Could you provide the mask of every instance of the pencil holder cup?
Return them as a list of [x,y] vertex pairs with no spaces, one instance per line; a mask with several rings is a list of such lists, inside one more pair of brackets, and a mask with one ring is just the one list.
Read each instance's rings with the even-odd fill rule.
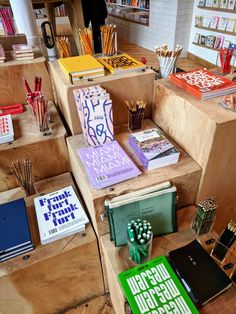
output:
[[101,32],[101,40],[102,52],[103,56],[112,56],[117,54],[117,32],[113,32],[109,37],[108,33]]
[[133,242],[128,239],[128,245],[129,259],[136,264],[140,264],[145,262],[149,260],[151,256],[152,244],[153,235],[151,233],[151,236],[148,242],[144,244],[138,244]]
[[130,132],[141,130],[143,129],[144,113],[144,112],[139,113],[135,112],[132,112],[128,111],[128,128]]
[[209,219],[201,219],[203,218],[199,215],[197,213],[192,222],[192,231],[196,234],[194,235],[199,236],[207,233],[211,231],[212,228],[215,221],[215,216],[214,216]]
[[231,247],[226,246],[226,245],[219,241],[220,238],[218,238],[215,242],[214,246],[211,252],[211,256],[217,261],[222,264],[228,259],[230,254],[231,254]]
[[221,70],[220,75],[224,76],[225,75],[229,74],[232,72],[235,65],[235,62],[236,60],[234,52],[232,48],[226,48],[224,49],[219,49],[217,56],[216,63],[216,65],[220,67]]

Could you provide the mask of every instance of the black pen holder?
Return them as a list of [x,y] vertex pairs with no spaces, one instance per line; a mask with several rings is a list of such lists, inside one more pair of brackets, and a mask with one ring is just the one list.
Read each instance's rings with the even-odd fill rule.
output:
[[[215,242],[214,246],[211,252],[211,256],[219,262],[222,263],[224,263],[226,259],[228,259],[229,256],[232,252],[232,246],[228,246],[220,241],[221,237],[221,235]],[[230,238],[229,241],[226,243],[230,243],[232,239],[233,241],[233,235],[231,240]]]
[[128,128],[130,132],[135,131],[139,131],[143,129],[144,113],[145,112],[132,112],[128,111]]

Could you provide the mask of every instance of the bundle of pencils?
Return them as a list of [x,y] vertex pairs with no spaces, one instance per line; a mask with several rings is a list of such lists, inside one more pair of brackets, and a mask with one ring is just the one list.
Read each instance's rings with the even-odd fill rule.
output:
[[33,181],[32,172],[32,164],[31,160],[27,159],[23,159],[21,162],[18,160],[12,162],[12,171],[15,177],[20,185],[21,188],[25,191],[26,195],[27,196],[35,194],[35,190]]
[[175,72],[176,66],[176,62],[181,53],[182,49],[182,47],[178,45],[177,46],[174,50],[171,50],[169,49],[167,44],[165,44],[155,48],[157,56],[157,58],[159,62],[160,72],[161,78],[167,78],[170,74]]
[[59,56],[59,58],[67,58],[71,56],[71,54],[70,43],[68,37],[64,37],[66,36],[58,38],[57,37],[56,42],[57,48]]
[[82,52],[84,55],[88,54],[93,55],[93,39],[92,30],[89,28],[83,28],[78,30],[80,42],[82,50]]
[[143,112],[146,106],[147,102],[146,102],[143,100],[136,100],[135,104],[132,99],[131,101],[130,99],[130,103],[127,99],[125,102],[125,103],[127,106],[129,112],[134,113],[139,113],[139,114]]
[[102,47],[102,51],[104,55],[113,55],[117,53],[117,29],[115,24],[111,24],[107,25],[101,26],[101,33]]
[[207,198],[203,201],[199,203],[197,207],[198,207],[197,215],[203,220],[206,220],[214,218],[216,209],[217,207],[217,203],[215,197],[211,197]]
[[138,219],[136,220],[132,220],[128,225],[127,232],[129,249],[129,253],[130,257],[135,263],[139,264],[145,261],[149,256],[151,252],[152,240],[153,234],[151,224],[145,220]]

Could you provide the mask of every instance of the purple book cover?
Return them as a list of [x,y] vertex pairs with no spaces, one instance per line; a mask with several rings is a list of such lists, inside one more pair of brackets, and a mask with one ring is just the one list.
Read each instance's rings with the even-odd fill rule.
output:
[[91,183],[95,189],[101,189],[137,176],[141,173],[141,172],[116,141],[113,141],[100,146],[92,146],[80,149],[77,152],[85,167]]

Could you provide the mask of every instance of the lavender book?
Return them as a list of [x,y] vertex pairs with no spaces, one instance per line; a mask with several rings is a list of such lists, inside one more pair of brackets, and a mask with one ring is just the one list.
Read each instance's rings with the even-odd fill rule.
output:
[[179,158],[179,154],[180,154],[174,146],[165,136],[159,129],[155,128],[156,129],[150,129],[135,133],[131,134],[129,137],[129,144],[135,153],[142,163],[145,169],[152,169],[166,166],[172,164],[177,163]]
[[78,154],[87,172],[90,182],[95,189],[101,189],[137,176],[141,173],[141,172],[127,155],[117,142],[115,140],[108,143],[104,144],[100,146],[91,146],[84,148],[78,150]]

